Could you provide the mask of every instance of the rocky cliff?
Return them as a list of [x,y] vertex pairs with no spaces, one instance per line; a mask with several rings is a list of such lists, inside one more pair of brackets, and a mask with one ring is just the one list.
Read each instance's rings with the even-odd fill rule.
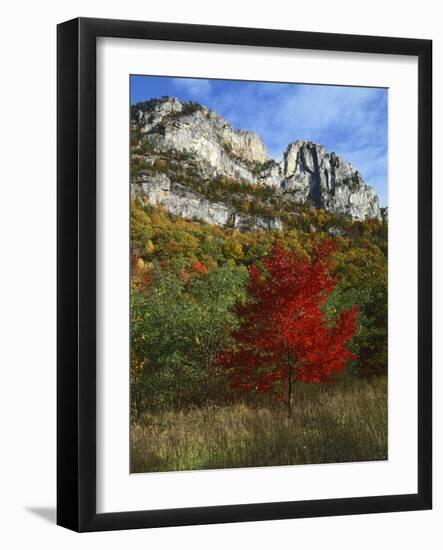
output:
[[133,187],[132,193],[135,198],[166,208],[171,214],[183,217],[191,220],[196,219],[212,224],[235,228],[240,230],[251,229],[275,229],[280,230],[284,227],[278,218],[245,215],[236,211],[236,209],[220,201],[212,201],[199,194],[194,192],[187,187],[177,182],[172,182],[165,174],[159,173],[150,176],[145,174]]
[[166,207],[171,213],[216,224],[237,227],[281,227],[280,219],[240,213],[235,210],[235,203],[227,192],[214,201],[214,190],[221,181],[236,183],[233,187],[238,195],[239,187],[244,199],[257,196],[265,196],[267,201],[282,200],[296,204],[308,203],[327,211],[351,216],[355,219],[380,218],[379,200],[373,188],[366,184],[357,169],[334,153],[328,153],[323,146],[308,141],[298,140],[288,145],[280,163],[269,158],[262,140],[255,132],[237,130],[215,112],[197,104],[166,97],[132,106],[132,196]]

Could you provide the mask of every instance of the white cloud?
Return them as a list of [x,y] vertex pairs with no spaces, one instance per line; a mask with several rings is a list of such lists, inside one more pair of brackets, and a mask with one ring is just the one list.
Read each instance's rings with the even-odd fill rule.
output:
[[174,86],[180,91],[187,93],[191,95],[209,95],[212,89],[210,81],[205,79],[176,78],[173,79]]

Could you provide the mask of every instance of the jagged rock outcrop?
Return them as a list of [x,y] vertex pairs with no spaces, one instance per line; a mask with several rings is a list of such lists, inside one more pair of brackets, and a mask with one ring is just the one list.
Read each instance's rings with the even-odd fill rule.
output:
[[[167,97],[134,106],[132,114],[133,135],[137,137],[133,152],[133,158],[142,159],[145,167],[150,169],[133,178],[133,195],[139,197],[144,196],[150,203],[164,205],[171,213],[216,224],[237,227],[269,227],[269,221],[256,216],[256,221],[244,214],[240,215],[223,201],[212,202],[189,187],[189,174],[209,185],[218,177],[228,178],[255,186],[265,186],[295,203],[309,203],[333,213],[349,215],[356,219],[381,218],[379,201],[374,189],[365,183],[360,173],[350,164],[334,153],[328,153],[323,146],[304,140],[299,140],[289,144],[280,162],[269,159],[262,139],[254,132],[237,130],[218,114],[200,105]],[[164,166],[168,159],[179,159],[180,170],[169,170],[165,175]],[[281,227],[281,221],[275,218],[274,227]]]
[[198,161],[202,162],[201,170],[206,177],[215,176],[220,174],[252,182],[257,181],[250,167],[255,163],[264,163],[268,158],[265,146],[261,138],[255,132],[236,130],[223,118],[213,111],[196,104],[184,103],[175,98],[165,98],[146,111],[139,111],[137,117],[143,136],[143,141],[155,151],[162,152],[177,151],[191,155]]
[[285,193],[289,194],[298,202],[305,202],[309,199],[313,204],[326,210],[342,214],[347,214],[357,219],[380,218],[380,210],[379,201],[374,189],[365,183],[360,173],[350,164],[334,153],[327,153],[324,146],[307,141],[299,140],[288,145],[284,155],[283,162],[282,187]]

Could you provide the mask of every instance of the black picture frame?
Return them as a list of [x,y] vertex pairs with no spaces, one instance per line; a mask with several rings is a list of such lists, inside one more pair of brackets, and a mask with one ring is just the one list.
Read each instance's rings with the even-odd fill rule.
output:
[[[58,24],[57,165],[58,196],[57,205],[58,254],[57,327],[57,524],[78,532],[295,518],[431,509],[432,504],[432,309],[432,42],[428,40],[211,26],[184,24],[80,18]],[[234,505],[112,513],[96,513],[96,251],[96,41],[98,37],[143,39],[349,52],[408,55],[418,57],[418,400],[418,492],[414,494]]]

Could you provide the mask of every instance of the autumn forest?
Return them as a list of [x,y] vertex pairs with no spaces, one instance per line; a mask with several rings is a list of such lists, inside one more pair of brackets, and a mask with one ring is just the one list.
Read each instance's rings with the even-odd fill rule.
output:
[[262,230],[242,231],[175,217],[160,207],[134,200],[131,206],[131,382],[132,430],[131,468],[133,472],[181,470],[373,460],[387,459],[387,220],[354,221],[305,204],[283,231]]

